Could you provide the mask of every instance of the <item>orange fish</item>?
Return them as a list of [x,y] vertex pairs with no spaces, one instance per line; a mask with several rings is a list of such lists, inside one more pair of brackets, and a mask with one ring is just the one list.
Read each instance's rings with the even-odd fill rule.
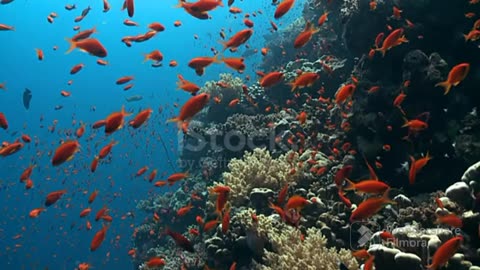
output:
[[416,171],[419,172],[426,164],[427,166],[428,161],[432,159],[433,157],[430,156],[428,152],[427,152],[426,156],[415,161],[415,163]]
[[278,83],[283,80],[284,76],[285,75],[281,72],[274,71],[267,74],[260,79],[260,85],[265,88],[270,87]]
[[26,180],[30,178],[34,168],[37,166],[35,165],[31,165],[25,169],[22,173],[20,177],[20,182],[26,181]]
[[89,197],[88,202],[89,204],[93,203],[93,202],[98,194],[98,191],[96,190],[94,190]]
[[125,19],[123,22],[124,25],[129,26],[139,26],[139,25],[138,23],[128,19]]
[[436,223],[439,224],[445,224],[452,227],[458,228],[462,228],[463,226],[463,222],[461,218],[454,214],[450,213],[442,216],[438,216],[437,214],[437,218]]
[[438,83],[434,86],[440,86],[444,88],[445,90],[444,95],[448,94],[452,87],[453,86],[457,86],[460,82],[464,80],[468,74],[470,68],[470,64],[466,63],[462,63],[453,67],[449,73],[446,81]]
[[72,68],[70,72],[70,74],[73,74],[71,75],[78,73],[84,66],[85,65],[81,63],[79,64],[78,64],[73,67]]
[[104,159],[111,151],[114,145],[118,144],[118,142],[112,140],[109,144],[105,146],[100,150],[98,158],[99,157],[100,159]]
[[[238,32],[227,41],[223,43],[224,47],[223,50],[227,49],[228,48],[236,48],[243,44],[252,36],[253,32],[253,30],[251,29],[245,29]],[[204,1],[206,0],[201,0]]]
[[246,17],[243,21],[246,26],[250,28],[252,28],[254,25],[253,21],[249,20],[251,19],[246,19]]
[[37,218],[41,212],[45,211],[45,208],[36,208],[32,210],[29,213],[29,217],[32,218]]
[[231,57],[229,58],[222,58],[222,61],[229,67],[241,73],[243,72],[245,68],[244,59],[243,57]]
[[48,194],[45,201],[45,206],[48,207],[55,203],[56,202],[61,198],[61,196],[67,192],[66,190],[58,190],[60,191],[55,191]]
[[111,7],[108,1],[107,0],[103,0],[103,11],[104,13],[109,11]]
[[220,59],[219,61],[218,59],[218,55],[213,56],[215,57],[197,57],[192,59],[188,64],[189,67],[193,68],[196,72],[196,74],[200,76],[203,75],[204,71],[205,68],[213,63],[221,63]]
[[148,28],[151,28],[149,29],[153,30],[157,32],[161,32],[165,30],[165,27],[161,24],[157,22],[154,22],[150,24],[149,23]]
[[96,27],[91,28],[93,29],[88,29],[80,32],[75,35],[70,39],[73,41],[78,41],[89,38],[91,35],[97,32],[96,29]]
[[429,269],[427,270],[436,270],[444,266],[457,251],[461,246],[463,241],[463,237],[461,236],[457,236],[450,239],[444,243],[438,248],[433,256],[431,265],[425,266]]
[[4,114],[0,112],[0,127],[4,129],[4,130],[8,129],[8,122]]
[[38,60],[42,61],[44,58],[44,54],[42,50],[37,48],[38,49],[34,49],[36,50],[37,58]]
[[92,173],[95,172],[98,166],[99,161],[99,157],[97,156],[95,156],[90,166],[90,170]]
[[364,180],[357,183],[354,183],[350,180],[346,178],[345,179],[347,182],[347,186],[342,189],[347,191],[351,190],[355,190],[359,195],[363,195],[364,193],[373,194],[378,194],[383,193],[390,188],[388,185],[380,181],[376,180]]
[[337,92],[335,96],[335,102],[338,104],[343,104],[347,99],[352,97],[354,93],[356,88],[355,84],[345,84],[347,85],[343,85]]
[[428,128],[428,124],[425,122],[421,120],[416,119],[410,120],[404,119],[405,123],[402,127],[408,127],[410,132],[418,132],[424,130]]
[[181,208],[177,211],[177,215],[179,216],[183,216],[187,214],[193,207],[193,206],[190,201],[190,203],[188,205]]
[[91,213],[92,209],[91,211],[91,208],[87,208],[83,209],[80,213],[80,217],[84,217]]
[[5,90],[7,90],[6,85],[5,83],[0,83],[0,89]]
[[287,202],[286,207],[287,210],[291,209],[295,209],[298,211],[307,205],[311,203],[310,202],[304,198],[298,195],[293,195],[292,198],[291,196]]
[[141,168],[136,172],[136,175],[137,177],[142,175],[148,170],[148,166],[145,166]]
[[129,122],[129,125],[136,129],[143,125],[149,118],[151,114],[154,111],[151,109],[145,109],[137,114],[134,119]]
[[351,222],[357,221],[370,218],[371,217],[381,210],[382,207],[386,204],[393,204],[397,203],[393,201],[388,198],[389,190],[387,190],[383,195],[382,197],[372,197],[367,199],[360,203],[356,209],[352,212],[350,219]]
[[130,115],[130,113],[126,113],[123,105],[122,108],[120,112],[115,112],[109,115],[105,120],[105,133],[108,135],[122,128],[124,123],[124,117]]
[[178,181],[182,180],[188,177],[189,177],[188,171],[187,173],[175,173],[171,175],[167,178],[167,182],[168,182],[170,186],[172,185]]
[[65,162],[66,161],[71,160],[76,152],[79,151],[80,144],[75,140],[69,140],[71,141],[66,141],[61,144],[56,150],[51,162],[53,166],[57,166]]
[[78,48],[82,51],[87,52],[91,55],[103,58],[107,56],[107,52],[105,48],[97,39],[91,38],[86,38],[88,39],[83,39],[79,41],[75,41],[71,39],[67,39],[67,40],[70,44],[70,48],[69,49],[66,53],[68,54],[76,48]]
[[103,226],[102,229],[95,234],[93,239],[92,239],[90,247],[90,251],[95,251],[102,243],[105,240],[106,232],[108,228],[108,226]]
[[122,76],[124,77],[119,77],[121,78],[117,79],[116,83],[117,85],[121,85],[129,82],[132,80],[134,80],[134,77],[132,76]]
[[154,62],[159,62],[163,60],[163,56],[161,52],[159,50],[155,50],[147,54],[145,54],[143,63],[149,60],[156,61]]
[[134,13],[134,0],[125,0],[124,5],[125,8],[126,6],[127,12],[129,17],[133,17]]
[[315,81],[319,79],[320,77],[321,76],[316,73],[312,72],[305,72],[298,76],[293,82],[289,83],[290,84],[292,93],[295,89],[299,88],[310,87],[315,83]]
[[321,26],[327,21],[329,12],[326,12],[321,16],[320,17],[317,24],[320,27]]
[[320,30],[316,29],[310,21],[308,21],[304,29],[296,38],[294,42],[294,48],[296,48],[297,49],[302,47],[311,40],[312,36]]
[[200,87],[194,83],[184,79],[184,77],[180,74],[177,75],[177,76],[179,80],[177,83],[177,89],[181,89],[194,95],[200,90]]
[[0,31],[8,31],[6,30],[10,31],[14,31],[15,30],[13,26],[6,25],[4,24],[0,24]]
[[222,233],[225,234],[227,233],[230,225],[230,209],[231,208],[227,207],[224,212],[222,220]]
[[408,42],[404,35],[404,31],[402,27],[391,32],[384,40],[381,48],[376,49],[376,50],[381,52],[383,57],[385,56],[386,52],[394,47],[402,44]]
[[212,220],[210,221],[209,221],[204,224],[203,231],[207,232],[214,228],[218,225],[219,221],[217,220]]
[[0,156],[4,156],[3,157],[11,155],[17,152],[21,149],[23,148],[24,144],[20,142],[18,141],[20,140],[16,140],[15,142],[8,144],[8,143],[1,148],[0,149]]
[[155,268],[163,266],[166,264],[165,260],[159,257],[154,257],[152,258],[151,258],[146,262],[145,263],[146,266],[150,268]]
[[240,101],[241,100],[237,98],[232,100],[231,100],[228,105],[229,107],[233,107],[237,105]]
[[283,0],[277,7],[274,14],[274,18],[277,19],[278,19],[285,15],[292,7],[295,1],[296,0]]
[[191,97],[182,107],[178,116],[167,121],[170,122],[178,122],[179,124],[179,128],[181,127],[184,122],[188,122],[199,112],[206,106],[209,100],[210,96],[206,93],[202,93],[202,94]]

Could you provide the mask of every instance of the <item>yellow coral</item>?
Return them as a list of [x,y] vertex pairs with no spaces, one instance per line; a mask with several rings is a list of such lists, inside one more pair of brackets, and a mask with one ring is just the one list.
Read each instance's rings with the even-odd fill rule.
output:
[[[253,188],[268,188],[278,192],[286,183],[292,183],[293,186],[298,178],[299,172],[297,165],[298,154],[294,152],[290,152],[275,159],[270,155],[269,151],[264,148],[258,148],[250,152],[246,152],[243,159],[233,159],[228,163],[229,172],[224,172],[223,175],[224,184],[230,187],[231,191],[229,195],[230,202],[235,206],[240,206],[245,205],[249,195]],[[292,168],[294,169],[295,173],[292,173]]]

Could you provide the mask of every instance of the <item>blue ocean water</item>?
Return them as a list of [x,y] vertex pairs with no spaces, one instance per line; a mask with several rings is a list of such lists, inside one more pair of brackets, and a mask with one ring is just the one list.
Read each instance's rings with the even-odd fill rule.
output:
[[[185,78],[201,85],[210,80],[218,80],[221,73],[233,71],[222,64],[208,67],[204,76],[198,77],[186,64],[196,56],[212,56],[211,47],[221,50],[219,31],[224,28],[228,37],[245,27],[242,22],[244,14],[232,15],[226,6],[211,12],[212,19],[203,21],[192,17],[183,10],[175,7],[177,1],[136,1],[134,20],[140,27],[128,27],[121,22],[128,17],[126,11],[121,11],[122,1],[111,1],[112,9],[104,14],[102,1],[67,1],[17,0],[9,4],[0,6],[0,23],[15,26],[15,31],[1,31],[0,57],[1,61],[0,83],[6,82],[7,91],[0,90],[0,112],[4,113],[9,123],[9,130],[0,130],[0,141],[13,142],[23,134],[28,134],[34,140],[16,154],[0,159],[0,200],[2,211],[0,226],[0,269],[73,269],[81,262],[88,262],[96,269],[132,269],[131,258],[126,254],[132,246],[131,237],[134,227],[140,224],[146,216],[136,209],[136,203],[153,193],[160,194],[178,187],[156,188],[143,178],[134,178],[135,171],[144,166],[158,169],[158,178],[175,172],[169,165],[159,137],[165,141],[170,156],[175,160],[177,154],[177,126],[164,122],[178,113],[173,103],[183,104],[191,95],[176,90],[177,74],[183,74]],[[147,124],[138,130],[126,127],[109,136],[104,136],[103,129],[91,130],[91,124],[121,109],[122,105],[135,114],[141,109],[152,108],[154,112]],[[93,36],[101,41],[108,51],[107,66],[96,65],[97,58],[77,50],[65,55],[69,46],[65,38],[75,34],[72,28],[79,24],[82,30],[96,27],[98,32]],[[264,12],[251,19],[255,22],[254,35],[248,43],[251,48],[262,49],[271,27],[269,23],[275,8],[270,1],[237,1],[233,5],[249,13],[260,10]],[[74,159],[58,167],[51,167],[51,154],[62,141],[73,137],[81,122],[87,125],[86,133],[79,141],[81,149]],[[89,249],[91,240],[102,224],[94,221],[94,213],[106,205],[113,219],[102,247],[92,253]],[[127,47],[120,40],[125,36],[148,32],[147,24],[155,21],[162,23],[167,29],[150,40]],[[36,219],[29,218],[28,214],[32,209],[43,206],[47,193],[62,189],[68,191],[55,205],[51,206]],[[113,139],[119,142],[113,149],[110,158],[102,162],[95,173],[90,173],[89,167],[94,155]],[[158,49],[164,54],[163,67],[155,68],[143,62],[143,54]],[[35,186],[28,191],[18,180],[21,172],[31,164],[36,164],[32,177]],[[257,54],[246,59],[247,69],[240,77],[250,76],[255,81],[254,71],[261,62],[261,54]],[[92,212],[88,218],[79,218],[80,211],[88,206],[87,197],[94,189],[100,192],[92,206]],[[135,76],[134,87],[126,92],[114,82],[125,75]],[[295,7],[280,21],[286,25],[300,15],[303,1],[298,1]],[[25,88],[31,89],[33,95],[29,111],[23,107],[22,95]],[[73,21],[88,5],[92,8],[89,14],[78,24]],[[126,103],[125,97],[142,94],[144,100],[134,103]],[[78,74],[69,75],[70,68],[79,63],[86,65]],[[40,61],[36,58],[35,47],[44,50],[44,60]],[[58,14],[53,24],[47,23],[47,17],[52,11]],[[65,4],[77,4],[77,9],[70,11],[64,9]],[[239,56],[247,49],[241,48],[236,54],[226,52],[225,56]],[[66,98],[59,95],[62,89],[72,93],[71,97]],[[170,60],[176,60],[179,64],[176,68],[167,67]],[[93,224],[92,230],[86,231],[85,224],[87,219]],[[183,26],[176,28],[172,23],[179,19]],[[121,219],[130,212],[136,216]],[[73,80],[73,85],[67,85],[68,80]],[[53,109],[60,104],[61,110]],[[55,131],[49,130],[54,125]]]

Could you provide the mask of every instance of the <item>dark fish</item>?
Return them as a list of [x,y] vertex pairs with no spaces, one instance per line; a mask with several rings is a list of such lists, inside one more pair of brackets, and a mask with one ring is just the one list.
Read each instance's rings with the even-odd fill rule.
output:
[[185,237],[182,234],[169,230],[169,228],[166,228],[165,233],[166,234],[172,237],[176,244],[178,246],[189,252],[193,253],[195,252],[193,246],[193,244]]
[[62,105],[58,105],[53,108],[56,110],[60,110],[64,107]]
[[139,95],[135,95],[133,96],[127,97],[124,99],[128,102],[132,102],[139,101],[143,99],[143,96]]
[[30,90],[27,88],[26,88],[23,94],[23,103],[26,110],[28,110],[30,106],[30,102],[32,97],[31,90]]
[[82,11],[81,16],[83,17],[87,16],[89,12],[91,9],[91,8],[89,5],[87,8]]
[[234,0],[228,0],[228,6],[230,7],[234,2]]

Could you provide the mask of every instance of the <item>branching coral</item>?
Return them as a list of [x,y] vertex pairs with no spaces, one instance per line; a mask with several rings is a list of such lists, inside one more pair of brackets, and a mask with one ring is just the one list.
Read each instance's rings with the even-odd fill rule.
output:
[[282,186],[288,183],[295,183],[299,174],[297,169],[292,174],[292,168],[296,168],[297,163],[290,158],[297,159],[297,153],[290,152],[275,159],[270,154],[268,150],[264,148],[257,148],[251,152],[247,152],[242,159],[233,159],[229,162],[228,167],[230,171],[223,173],[224,184],[230,187],[231,191],[229,197],[231,203],[235,206],[245,205],[249,195],[253,188],[268,188],[274,190],[280,190]]
[[292,227],[285,226],[280,230],[276,230],[275,233],[270,233],[270,240],[273,246],[274,252],[266,251],[264,257],[266,265],[257,264],[257,269],[264,270],[282,269],[299,270],[335,270],[339,269],[339,264],[342,263],[350,270],[359,269],[359,265],[348,250],[342,249],[338,251],[334,248],[326,248],[326,240],[318,228],[308,228],[307,235],[302,241],[302,235],[300,231]]

